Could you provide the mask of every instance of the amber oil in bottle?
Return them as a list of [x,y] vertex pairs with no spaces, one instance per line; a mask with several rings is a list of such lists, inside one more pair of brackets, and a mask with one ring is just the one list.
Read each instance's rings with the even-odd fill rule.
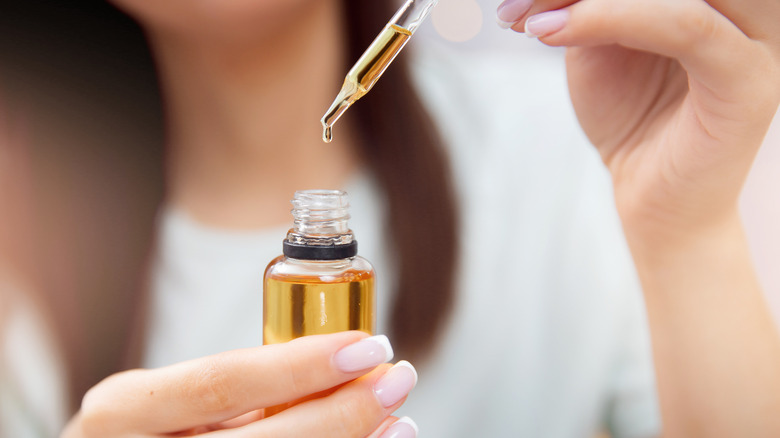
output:
[[357,242],[347,224],[349,204],[347,194],[341,191],[297,191],[293,203],[294,228],[290,229],[283,243],[283,254],[272,261],[266,269],[264,277],[263,338],[264,344],[282,343],[301,336],[331,333],[349,330],[359,330],[373,334],[375,326],[375,310],[374,269],[368,261],[357,255]]

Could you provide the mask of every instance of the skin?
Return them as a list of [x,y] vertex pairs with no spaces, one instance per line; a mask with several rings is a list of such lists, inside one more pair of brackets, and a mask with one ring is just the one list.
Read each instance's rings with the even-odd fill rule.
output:
[[[567,54],[571,93],[581,123],[612,173],[618,209],[644,288],[651,329],[665,437],[780,436],[780,357],[780,344],[752,268],[737,209],[737,196],[780,100],[780,26],[780,3],[762,0],[537,0],[525,17],[520,17],[514,29],[521,32],[528,16],[564,8],[569,17],[563,28],[540,38],[545,44],[572,47]],[[340,142],[325,148],[319,143],[319,119],[340,83],[341,33],[335,0],[215,0],[189,1],[121,0],[116,3],[140,20],[149,34],[159,63],[168,110],[170,149],[169,200],[201,221],[223,227],[260,227],[286,223],[288,194],[303,186],[338,186],[361,161],[352,151],[348,125],[339,134]],[[325,436],[377,436],[392,420],[391,409],[380,408],[370,386],[387,368],[345,375],[333,371],[330,356],[362,335],[345,333],[295,341],[289,344],[238,351],[155,370],[134,370],[111,377],[88,392],[81,412],[72,420],[63,437],[192,435],[219,428],[218,436],[312,436],[312,425],[324,425]],[[301,404],[265,421],[258,417],[256,409],[338,386],[330,396]],[[280,165],[293,156],[296,160],[295,170]],[[308,66],[317,65],[318,75],[310,75]],[[221,376],[217,384],[201,376]],[[345,403],[352,415],[343,415]]]
[[[396,420],[390,413],[399,407],[405,399],[387,408],[381,406],[372,389],[377,380],[390,368],[387,364],[371,369],[349,373],[340,372],[334,365],[332,358],[336,351],[367,336],[361,332],[346,332],[336,334],[304,337],[287,343],[228,352],[151,370],[131,370],[113,375],[94,387],[85,395],[80,412],[70,421],[61,437],[138,437],[193,436],[208,433],[210,437],[297,437],[301,436],[336,437],[376,437]],[[261,409],[300,399],[308,395],[328,391],[342,385],[325,397],[301,403],[264,420]]]
[[158,65],[167,109],[169,158],[167,179],[169,201],[204,223],[227,228],[255,228],[280,225],[289,223],[289,196],[300,188],[341,187],[356,169],[359,158],[353,152],[349,126],[340,127],[339,139],[326,147],[322,144],[319,120],[335,96],[343,80],[344,48],[339,0],[285,0],[263,1],[240,0],[189,1],[122,0],[115,2],[140,21],[149,35]]

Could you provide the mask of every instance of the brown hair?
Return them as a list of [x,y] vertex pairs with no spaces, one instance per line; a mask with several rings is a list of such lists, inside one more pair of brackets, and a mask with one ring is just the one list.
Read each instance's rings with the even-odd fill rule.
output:
[[[86,390],[107,375],[120,370],[145,304],[143,279],[153,238],[155,213],[163,197],[163,132],[160,99],[148,50],[138,26],[104,2],[70,2],[55,6],[41,0],[31,0],[1,7],[0,16],[0,90],[14,90],[8,102],[26,105],[34,127],[30,141],[32,167],[38,171],[32,181],[32,217],[34,266],[27,266],[27,275],[33,279],[56,331],[67,367],[74,411]],[[403,54],[368,95],[352,109],[362,154],[379,181],[389,206],[388,229],[393,239],[399,270],[391,323],[394,346],[405,357],[421,360],[436,338],[451,308],[457,243],[457,215],[447,159],[439,136],[414,88]],[[349,32],[349,62],[355,61],[393,13],[394,1],[345,0]]]
[[13,114],[12,122],[22,122],[26,129],[22,147],[29,163],[30,187],[24,187],[29,234],[26,243],[28,250],[22,273],[54,330],[67,373],[72,409],[76,410],[85,391],[104,377],[120,369],[124,345],[139,303],[142,273],[147,265],[156,209],[163,195],[163,136],[162,115],[153,64],[143,36],[136,24],[105,2],[50,2],[43,0],[4,3],[0,7],[0,92],[6,110]]
[[[363,153],[385,192],[390,213],[386,225],[394,240],[399,270],[390,324],[394,346],[402,356],[420,361],[434,342],[452,306],[454,297],[454,273],[457,254],[457,214],[449,167],[440,136],[413,86],[408,66],[408,57],[401,53],[369,94],[352,109]],[[385,1],[346,0],[347,21],[352,33],[348,43],[349,62],[356,61],[394,12],[396,2]]]

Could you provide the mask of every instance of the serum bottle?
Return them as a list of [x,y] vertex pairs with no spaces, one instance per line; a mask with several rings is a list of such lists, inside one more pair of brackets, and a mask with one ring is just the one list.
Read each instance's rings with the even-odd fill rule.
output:
[[349,205],[347,194],[341,191],[312,190],[296,192],[292,201],[293,207],[294,226],[283,241],[283,254],[270,262],[265,271],[263,294],[263,344],[283,343],[301,336],[332,333],[349,330],[360,330],[373,335],[375,328],[375,271],[368,261],[357,255],[357,242],[347,223],[349,216]]

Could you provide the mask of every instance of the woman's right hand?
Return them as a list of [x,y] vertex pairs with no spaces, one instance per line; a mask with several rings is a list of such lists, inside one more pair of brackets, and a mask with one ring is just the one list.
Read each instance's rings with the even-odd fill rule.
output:
[[[416,371],[405,361],[393,367],[385,363],[392,357],[392,350],[385,337],[369,337],[360,331],[303,337],[286,343],[232,351],[152,370],[134,370],[118,373],[106,379],[86,393],[80,412],[70,421],[61,438],[196,436],[209,432],[209,437],[375,437],[405,429],[407,434],[397,436],[415,436],[409,421],[399,421],[390,414],[400,406],[416,382]],[[307,398],[318,393],[328,394],[301,402],[271,417],[263,418],[262,409]]]

